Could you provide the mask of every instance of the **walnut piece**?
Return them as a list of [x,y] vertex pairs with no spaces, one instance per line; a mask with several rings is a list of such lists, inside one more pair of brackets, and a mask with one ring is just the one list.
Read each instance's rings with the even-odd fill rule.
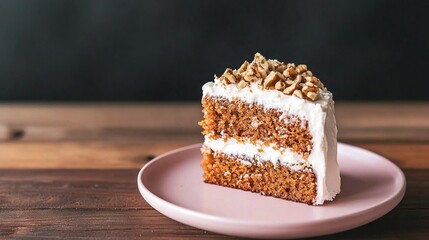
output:
[[220,77],[224,79],[221,80],[223,80],[228,84],[232,83],[236,83],[236,77],[235,77],[233,72],[232,69],[228,68],[227,68],[224,73],[224,74]]
[[246,81],[242,80],[237,84],[237,87],[240,89],[242,89],[247,86],[247,85]]
[[282,92],[288,95],[290,95],[297,89],[297,85],[299,85],[295,82],[293,83]]
[[282,91],[284,90],[286,86],[285,82],[281,81],[278,81],[275,85],[275,89],[278,90]]
[[307,66],[302,64],[300,66],[299,64],[296,68],[296,71],[299,73],[305,73],[303,72],[307,71]]
[[249,64],[250,63],[246,60],[240,67],[237,71],[238,73],[239,74],[240,74],[246,71],[247,68]]
[[273,86],[280,80],[284,77],[283,76],[281,73],[273,71],[271,71],[269,75],[264,79],[263,83],[265,88],[269,88],[268,89]]
[[315,101],[317,99],[318,95],[317,93],[313,92],[308,92],[306,95],[307,97],[313,101]]
[[301,91],[297,89],[298,90],[294,90],[293,95],[294,95],[302,99],[303,97],[303,95]]

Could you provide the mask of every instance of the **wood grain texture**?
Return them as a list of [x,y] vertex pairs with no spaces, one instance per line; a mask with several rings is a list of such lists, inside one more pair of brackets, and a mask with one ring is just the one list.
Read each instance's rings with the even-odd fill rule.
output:
[[[0,175],[0,237],[8,237],[19,238],[36,236],[42,238],[139,238],[190,239],[208,239],[219,238],[223,236],[186,226],[167,218],[151,208],[140,196],[138,192],[135,179],[138,169],[116,170],[3,170]],[[349,231],[329,236],[325,239],[382,239],[411,237],[415,239],[429,235],[429,192],[425,191],[429,183],[429,172],[425,170],[405,170],[408,181],[407,192],[404,199],[394,211],[368,225]]]
[[[50,209],[41,210],[6,210],[0,212],[0,216],[3,220],[0,224],[0,237],[23,238],[36,236],[43,239],[51,238],[64,239],[62,238],[121,239],[235,239],[198,229],[178,223],[161,215],[153,210],[129,210],[125,211],[113,210],[92,210],[66,209],[62,210]],[[324,237],[318,237],[313,239],[426,239],[429,234],[429,225],[427,220],[429,216],[429,210],[410,210],[398,209],[373,222],[359,228]]]
[[[137,190],[136,177],[140,168],[153,158],[173,149],[203,141],[197,121],[201,119],[201,107],[198,103],[66,104],[2,104],[0,106],[0,238],[49,238],[135,239],[234,239],[181,224],[161,215],[145,202]],[[367,225],[348,231],[316,239],[426,239],[429,233],[429,102],[411,103],[382,102],[378,103],[360,103],[340,102],[336,106],[339,134],[339,140],[373,151],[389,159],[403,169],[407,180],[407,190],[403,201],[392,211],[385,216]]]
[[[155,131],[173,133],[195,133],[201,131],[197,123],[202,117],[200,103],[126,103],[68,104],[0,104],[0,123],[10,128],[24,132],[24,139],[41,140],[56,140],[68,138],[107,138],[133,135],[135,137],[139,135],[146,135]],[[365,103],[340,102],[336,103],[336,114],[339,131],[339,139],[344,141],[357,140],[398,140],[429,141],[429,102],[412,102],[408,103],[396,102],[369,102]]]
[[[38,170],[28,169],[22,170],[2,170],[0,174],[0,208],[3,209],[80,209],[115,209],[119,210],[136,209],[151,209],[151,207],[141,198],[137,188],[137,174],[140,169],[130,169],[114,170],[110,169],[102,170],[76,169],[40,169]],[[402,202],[397,208],[412,209],[429,209],[429,191],[425,191],[429,185],[429,171],[417,169],[413,170],[404,170],[407,180],[407,192]]]
[[[3,155],[0,159],[0,165],[3,169],[10,168],[25,168],[29,169],[46,168],[59,168],[100,169],[113,168],[117,169],[124,168],[137,168],[142,166],[149,160],[167,151],[190,144],[197,143],[193,140],[183,140],[179,141],[169,140],[163,140],[157,141],[148,139],[144,141],[103,141],[97,140],[45,142],[8,142],[0,143],[0,151]],[[198,142],[202,142],[200,138]]]
[[[201,135],[187,135],[181,138],[177,135],[171,138],[158,136],[159,138],[154,137],[146,139],[112,140],[90,140],[74,141],[70,140],[62,141],[12,141],[0,143],[0,150],[1,154],[0,165],[3,169],[12,168],[39,169],[52,168],[106,169],[137,168],[143,166],[147,161],[161,154],[174,149],[203,141]],[[387,158],[402,168],[424,168],[429,169],[429,162],[428,158],[429,148],[429,143],[389,143],[371,143],[351,142],[352,144],[375,152]]]

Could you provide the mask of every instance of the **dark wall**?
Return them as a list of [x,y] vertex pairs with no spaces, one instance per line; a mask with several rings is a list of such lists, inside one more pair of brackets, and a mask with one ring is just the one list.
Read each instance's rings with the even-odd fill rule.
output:
[[251,59],[257,50],[267,57],[295,63],[306,63],[334,94],[336,100],[429,100],[429,1],[203,1],[0,1],[0,101],[35,101],[76,100],[82,101],[119,100],[200,100],[202,83],[212,80],[214,74],[220,75],[226,67],[238,68],[244,59]]

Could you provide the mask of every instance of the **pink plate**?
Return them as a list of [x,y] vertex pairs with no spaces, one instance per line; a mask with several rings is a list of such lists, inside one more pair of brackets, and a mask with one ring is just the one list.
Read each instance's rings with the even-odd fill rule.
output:
[[405,190],[405,177],[401,170],[391,162],[383,157],[369,151],[349,145],[338,143],[338,156],[342,180],[341,192],[333,202],[327,202],[322,206],[313,206],[287,201],[272,197],[266,197],[259,194],[203,183],[202,178],[200,144],[193,145],[175,150],[158,157],[143,167],[138,176],[138,188],[145,200],[154,208],[168,217],[188,225],[214,232],[228,235],[257,238],[294,238],[316,236],[348,230],[370,222],[384,215],[396,206],[404,196]]

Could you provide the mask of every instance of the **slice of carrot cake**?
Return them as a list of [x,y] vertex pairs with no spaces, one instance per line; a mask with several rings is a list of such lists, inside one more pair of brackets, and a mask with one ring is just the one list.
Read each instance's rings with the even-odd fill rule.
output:
[[340,176],[337,160],[337,132],[332,95],[304,64],[296,66],[292,63],[287,64],[276,60],[266,59],[258,52],[251,63],[245,61],[238,70],[227,68],[223,75],[204,85],[202,101],[204,118],[199,124],[202,126],[205,139],[202,149],[203,158],[202,163],[204,182],[255,192],[284,199],[316,205],[321,205],[327,200],[331,201],[340,191]]

